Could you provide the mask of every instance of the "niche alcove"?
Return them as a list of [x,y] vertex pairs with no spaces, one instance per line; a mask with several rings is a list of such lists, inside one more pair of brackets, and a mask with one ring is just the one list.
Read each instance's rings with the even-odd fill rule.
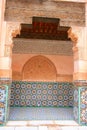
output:
[[[64,120],[62,119],[69,120],[73,120],[73,85],[72,81],[73,69],[73,58],[72,47],[72,43],[68,37],[67,30],[68,32],[69,27],[57,27],[58,25],[59,19],[47,18],[34,17],[33,20],[33,24],[32,26],[25,24],[21,24],[21,33],[14,40],[13,38],[14,43],[13,52],[13,61],[12,65],[13,69],[12,68],[13,72],[12,76],[13,78],[11,89],[11,93],[10,106],[11,106],[9,120]],[[20,114],[24,114],[21,117]]]

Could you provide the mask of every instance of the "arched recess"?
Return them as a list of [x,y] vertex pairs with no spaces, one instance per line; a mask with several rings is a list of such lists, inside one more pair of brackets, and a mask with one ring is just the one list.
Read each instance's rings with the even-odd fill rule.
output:
[[56,81],[57,72],[56,68],[52,62],[53,61],[50,61],[47,57],[40,55],[36,56],[35,56],[28,60],[25,64],[22,71],[22,80],[37,81],[52,81],[50,80],[55,81]]

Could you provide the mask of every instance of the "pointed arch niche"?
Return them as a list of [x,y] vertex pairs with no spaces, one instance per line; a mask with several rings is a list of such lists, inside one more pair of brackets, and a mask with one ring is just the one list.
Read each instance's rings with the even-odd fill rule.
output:
[[56,68],[53,63],[54,62],[50,61],[47,57],[40,55],[36,55],[38,56],[35,56],[28,60],[25,64],[22,71],[22,80],[37,81],[52,81],[50,80],[55,81],[56,81],[57,72]]

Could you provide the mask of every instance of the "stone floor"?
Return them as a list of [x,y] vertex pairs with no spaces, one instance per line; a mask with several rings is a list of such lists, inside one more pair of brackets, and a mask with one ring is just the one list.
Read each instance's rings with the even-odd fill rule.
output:
[[74,121],[55,121],[57,120],[53,121],[48,121],[44,120],[46,121],[10,121],[5,125],[7,126],[0,127],[0,130],[87,130],[87,126],[80,126]]
[[50,121],[44,120],[46,121],[42,121],[38,120],[40,121],[7,121],[9,122],[5,125],[7,126],[4,126],[0,127],[0,130],[87,130],[87,126],[80,126],[74,121],[59,121],[53,120],[55,121]]
[[64,127],[56,126],[37,126],[39,127],[33,126],[35,127],[0,127],[0,130],[87,130],[87,127],[83,126],[85,127],[78,127],[68,126]]

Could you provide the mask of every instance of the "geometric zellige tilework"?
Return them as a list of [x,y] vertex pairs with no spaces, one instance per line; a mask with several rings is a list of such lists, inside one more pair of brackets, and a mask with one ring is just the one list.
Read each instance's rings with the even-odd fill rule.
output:
[[78,87],[76,88],[74,88],[74,101],[73,110],[74,118],[78,123],[79,119],[79,91]]
[[80,123],[83,125],[87,125],[87,87],[81,87],[80,92],[80,96],[81,94],[80,99]]
[[81,125],[87,125],[87,87],[83,87],[79,86],[81,87],[74,88],[74,108],[73,106],[74,113],[74,117],[77,122]]
[[35,82],[19,81],[13,81],[11,87],[11,92],[10,105],[13,106],[39,106],[37,107],[42,106],[71,106],[72,108],[73,104],[73,84],[68,82]]
[[4,85],[0,85],[0,125],[4,123],[6,121],[5,116],[6,118],[6,94],[7,96],[6,91],[7,90],[6,87]]

